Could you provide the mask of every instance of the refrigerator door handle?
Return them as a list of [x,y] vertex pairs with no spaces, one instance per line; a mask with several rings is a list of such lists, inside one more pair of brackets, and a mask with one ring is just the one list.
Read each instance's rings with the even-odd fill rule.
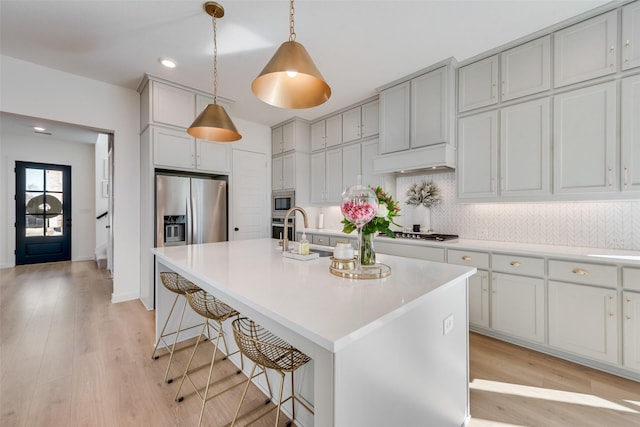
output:
[[193,215],[192,206],[192,202],[190,197],[187,197],[186,202],[186,229],[187,227],[186,234],[186,244],[188,245],[192,244],[193,236],[192,230],[193,228],[193,220],[192,213]]
[[192,233],[192,242],[190,243],[197,244],[202,243],[201,232],[199,229],[198,224],[199,224],[198,211],[200,207],[197,200],[193,196],[190,200],[191,205]]

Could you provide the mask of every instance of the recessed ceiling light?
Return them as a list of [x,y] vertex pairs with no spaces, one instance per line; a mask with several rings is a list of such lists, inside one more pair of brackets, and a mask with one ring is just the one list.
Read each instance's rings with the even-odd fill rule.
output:
[[167,68],[175,68],[177,65],[175,61],[169,58],[160,58],[160,63]]
[[45,132],[46,130],[46,128],[37,126],[34,126],[33,129],[35,132]]

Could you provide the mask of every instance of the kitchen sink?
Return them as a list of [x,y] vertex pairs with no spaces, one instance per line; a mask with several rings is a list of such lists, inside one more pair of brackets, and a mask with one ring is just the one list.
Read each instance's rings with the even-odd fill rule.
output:
[[313,249],[313,248],[309,250],[312,252],[318,253],[320,257],[328,257],[333,255],[333,251],[321,250]]

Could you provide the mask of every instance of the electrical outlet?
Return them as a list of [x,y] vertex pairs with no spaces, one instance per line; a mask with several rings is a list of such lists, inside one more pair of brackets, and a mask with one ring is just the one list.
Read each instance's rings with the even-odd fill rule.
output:
[[488,238],[488,229],[484,228],[477,228],[476,231],[476,237],[480,239],[484,239]]
[[452,330],[454,326],[454,318],[453,314],[448,315],[443,321],[443,336],[445,336],[452,331]]

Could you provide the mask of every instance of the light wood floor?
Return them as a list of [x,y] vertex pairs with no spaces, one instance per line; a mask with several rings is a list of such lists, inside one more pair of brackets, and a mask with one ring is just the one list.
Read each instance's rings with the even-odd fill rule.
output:
[[[177,384],[162,383],[166,357],[153,362],[150,357],[154,342],[154,313],[146,311],[139,301],[111,304],[111,281],[91,262],[63,262],[0,270],[0,426],[196,426],[200,405],[196,398],[188,395],[182,404],[174,401]],[[623,427],[640,426],[640,384],[472,333],[470,354],[472,427],[500,426],[566,426]],[[230,422],[242,390],[240,386],[207,403],[203,426],[224,426]],[[242,421],[246,421],[268,408],[260,403],[264,396],[253,386],[242,411],[259,408]],[[244,377],[233,375],[234,367],[222,360],[217,374],[231,376],[215,386],[219,388],[244,381]],[[185,366],[189,351],[182,351],[176,357],[174,377]],[[207,363],[212,346],[206,345],[198,356],[197,366]],[[256,426],[273,425],[274,411]]]

